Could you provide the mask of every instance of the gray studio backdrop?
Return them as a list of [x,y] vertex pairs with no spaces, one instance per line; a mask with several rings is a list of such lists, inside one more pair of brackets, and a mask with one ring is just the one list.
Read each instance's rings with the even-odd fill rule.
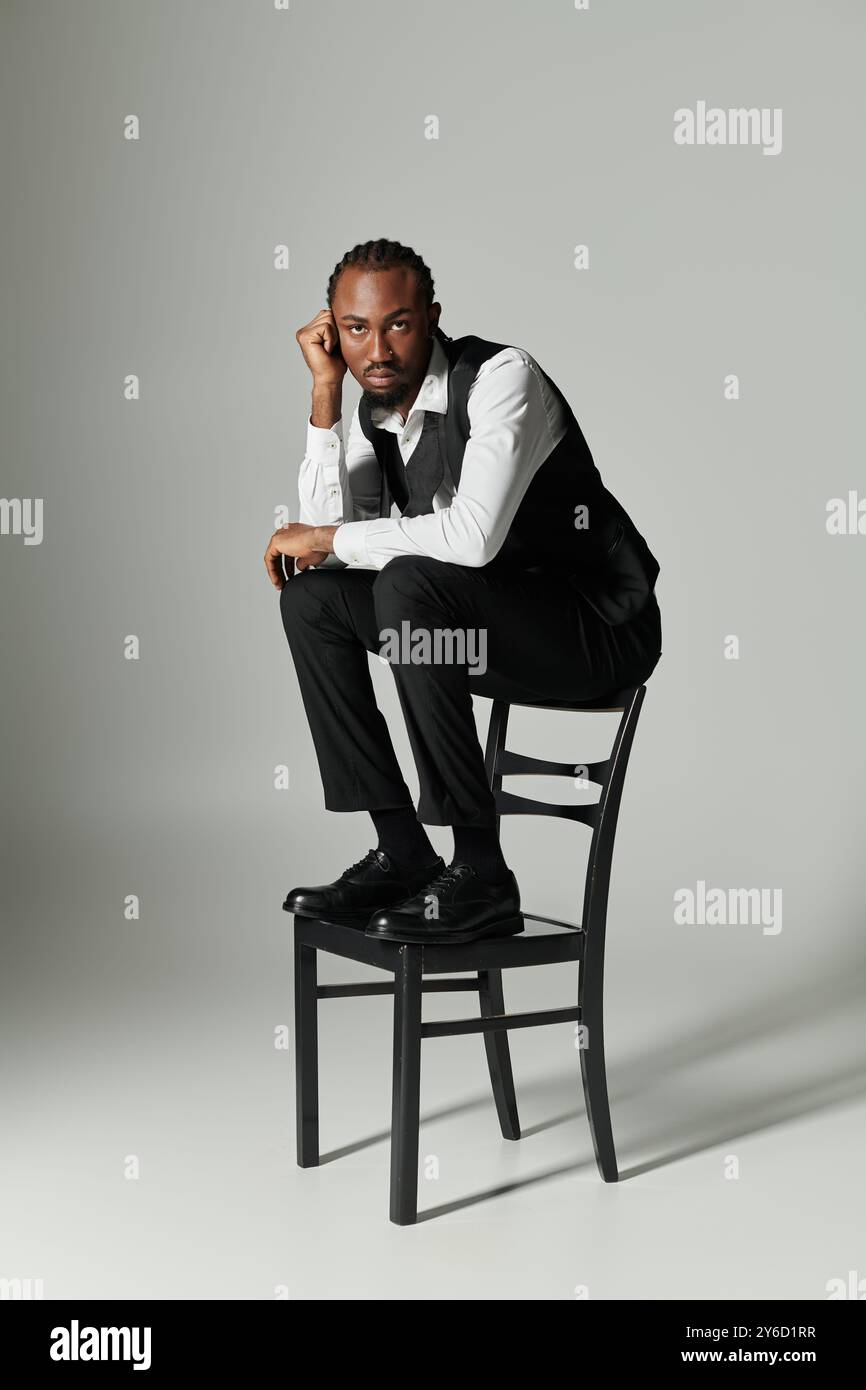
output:
[[[330,0],[7,2],[2,4],[2,488],[3,966],[3,1277],[42,1278],[45,1295],[270,1297],[283,1284],[296,1296],[566,1296],[588,1277],[599,1297],[815,1295],[855,1263],[863,1105],[864,558],[862,405],[864,8],[853,0],[714,4],[691,0],[391,3]],[[285,506],[295,518],[310,385],[293,333],[324,305],[328,274],[353,243],[384,235],[415,246],[432,268],[448,334],[475,333],[528,348],[569,396],[607,486],[623,501],[659,559],[664,656],[650,681],[622,806],[610,906],[607,1014],[611,1092],[620,1158],[667,1194],[630,1221],[627,1185],[604,1191],[592,1164],[570,1027],[511,1035],[518,1089],[539,1126],[565,1110],[569,1125],[539,1134],[525,1170],[567,1175],[460,1213],[462,1196],[497,1186],[501,1153],[479,1039],[443,1039],[424,1059],[422,1111],[453,1113],[452,1128],[422,1134],[422,1154],[439,1154],[452,1220],[426,1223],[436,1259],[403,1263],[386,1212],[390,1024],[386,1000],[346,1002],[323,1018],[323,1142],[335,1149],[374,1134],[378,1143],[308,1175],[294,1168],[291,1031],[290,885],[329,879],[374,842],[366,816],[328,813],[263,552]],[[574,918],[582,886],[584,831],[572,823],[509,818],[503,843],[530,909]],[[606,745],[614,722],[516,712],[512,742],[529,753],[584,761]],[[757,889],[781,906],[775,922],[676,920],[677,894]],[[771,141],[699,138],[711,107],[781,112]],[[572,1001],[569,971],[506,978],[510,1007]],[[373,660],[374,679],[411,787],[417,786],[389,669]],[[583,1201],[590,1203],[595,1244],[576,1253],[565,1237]],[[748,1178],[726,1183],[722,1161],[749,1151]],[[845,499],[848,533],[827,530],[831,499]],[[680,109],[695,114],[692,143],[673,138]],[[28,500],[41,499],[41,533],[27,532]],[[530,778],[519,791],[569,795]],[[434,997],[430,1017],[466,1006]],[[363,976],[330,961],[325,979]]]

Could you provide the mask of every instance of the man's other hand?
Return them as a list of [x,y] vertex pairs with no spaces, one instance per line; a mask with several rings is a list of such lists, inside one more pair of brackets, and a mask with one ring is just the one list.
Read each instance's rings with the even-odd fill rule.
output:
[[[283,588],[286,581],[281,558],[283,556],[298,560],[298,570],[323,562],[328,552],[315,543],[322,539],[321,533],[317,534],[318,528],[300,523],[290,523],[274,532],[270,540],[264,556],[265,566],[272,584],[279,589]],[[293,566],[289,569],[293,572]]]
[[311,566],[315,566],[322,563],[327,557],[327,552],[318,550],[314,550],[297,557],[296,558],[296,569],[300,572]]

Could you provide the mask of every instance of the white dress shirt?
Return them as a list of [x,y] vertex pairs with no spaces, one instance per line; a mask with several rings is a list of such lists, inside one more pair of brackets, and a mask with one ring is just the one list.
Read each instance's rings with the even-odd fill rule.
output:
[[[361,429],[357,405],[350,425],[347,449],[344,456],[341,419],[330,430],[307,423],[307,449],[299,470],[300,521],[311,526],[343,523],[334,534],[334,552],[324,562],[379,570],[397,555],[423,555],[462,565],[483,566],[493,559],[502,545],[518,507],[535,473],[566,432],[566,422],[561,404],[549,388],[532,356],[522,348],[508,347],[481,364],[469,389],[467,407],[470,429],[456,492],[446,477],[433,498],[433,513],[411,517],[380,514],[381,471],[372,446]],[[408,462],[420,436],[425,411],[447,412],[448,360],[439,340],[435,338],[427,373],[405,422],[399,412],[375,405],[370,412],[373,424],[396,434],[404,465]]]

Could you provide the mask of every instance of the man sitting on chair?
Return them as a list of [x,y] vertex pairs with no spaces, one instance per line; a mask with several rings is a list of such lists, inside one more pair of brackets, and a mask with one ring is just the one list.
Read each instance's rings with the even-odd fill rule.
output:
[[[494,803],[475,726],[472,694],[520,702],[589,700],[646,680],[661,656],[661,619],[654,588],[659,566],[624,509],[604,486],[577,420],[560,390],[526,350],[469,335],[453,340],[441,331],[430,271],[418,254],[397,242],[382,239],[357,245],[337,264],[328,284],[327,307],[295,334],[313,379],[306,452],[299,471],[300,521],[276,530],[265,552],[266,569],[280,594],[281,614],[320,768],[327,810],[370,812],[379,843],[330,884],[294,888],[283,903],[287,911],[364,928],[368,935],[397,941],[462,942],[523,930],[518,884],[500,848]],[[373,692],[367,652],[389,656],[420,782],[417,813]],[[363,389],[343,448],[342,386],[347,369]],[[427,836],[424,824],[453,827],[454,857],[447,867]]]

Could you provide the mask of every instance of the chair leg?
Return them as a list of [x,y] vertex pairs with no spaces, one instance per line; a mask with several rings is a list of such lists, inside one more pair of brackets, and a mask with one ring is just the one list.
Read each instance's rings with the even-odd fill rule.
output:
[[296,1110],[296,1127],[297,1161],[300,1167],[316,1166],[319,1162],[318,1046],[317,1023],[317,949],[298,940],[296,935],[294,951]]
[[[580,1049],[580,1059],[585,1105],[598,1169],[605,1182],[617,1182],[619,1177],[612,1128],[607,1084],[604,1049],[602,979],[600,971],[590,969],[583,982],[581,1013],[587,1046]],[[580,968],[586,970],[586,961]]]
[[[484,1033],[484,1038],[487,1060],[501,1131],[504,1138],[514,1140],[520,1139],[520,1130],[507,1029]],[[478,970],[480,1005],[482,1018],[505,1013],[504,996],[501,970]]]
[[413,944],[401,946],[399,965],[395,972],[390,1192],[390,1220],[397,1225],[415,1224],[417,1218],[418,1158],[419,1150],[422,990],[421,947]]

